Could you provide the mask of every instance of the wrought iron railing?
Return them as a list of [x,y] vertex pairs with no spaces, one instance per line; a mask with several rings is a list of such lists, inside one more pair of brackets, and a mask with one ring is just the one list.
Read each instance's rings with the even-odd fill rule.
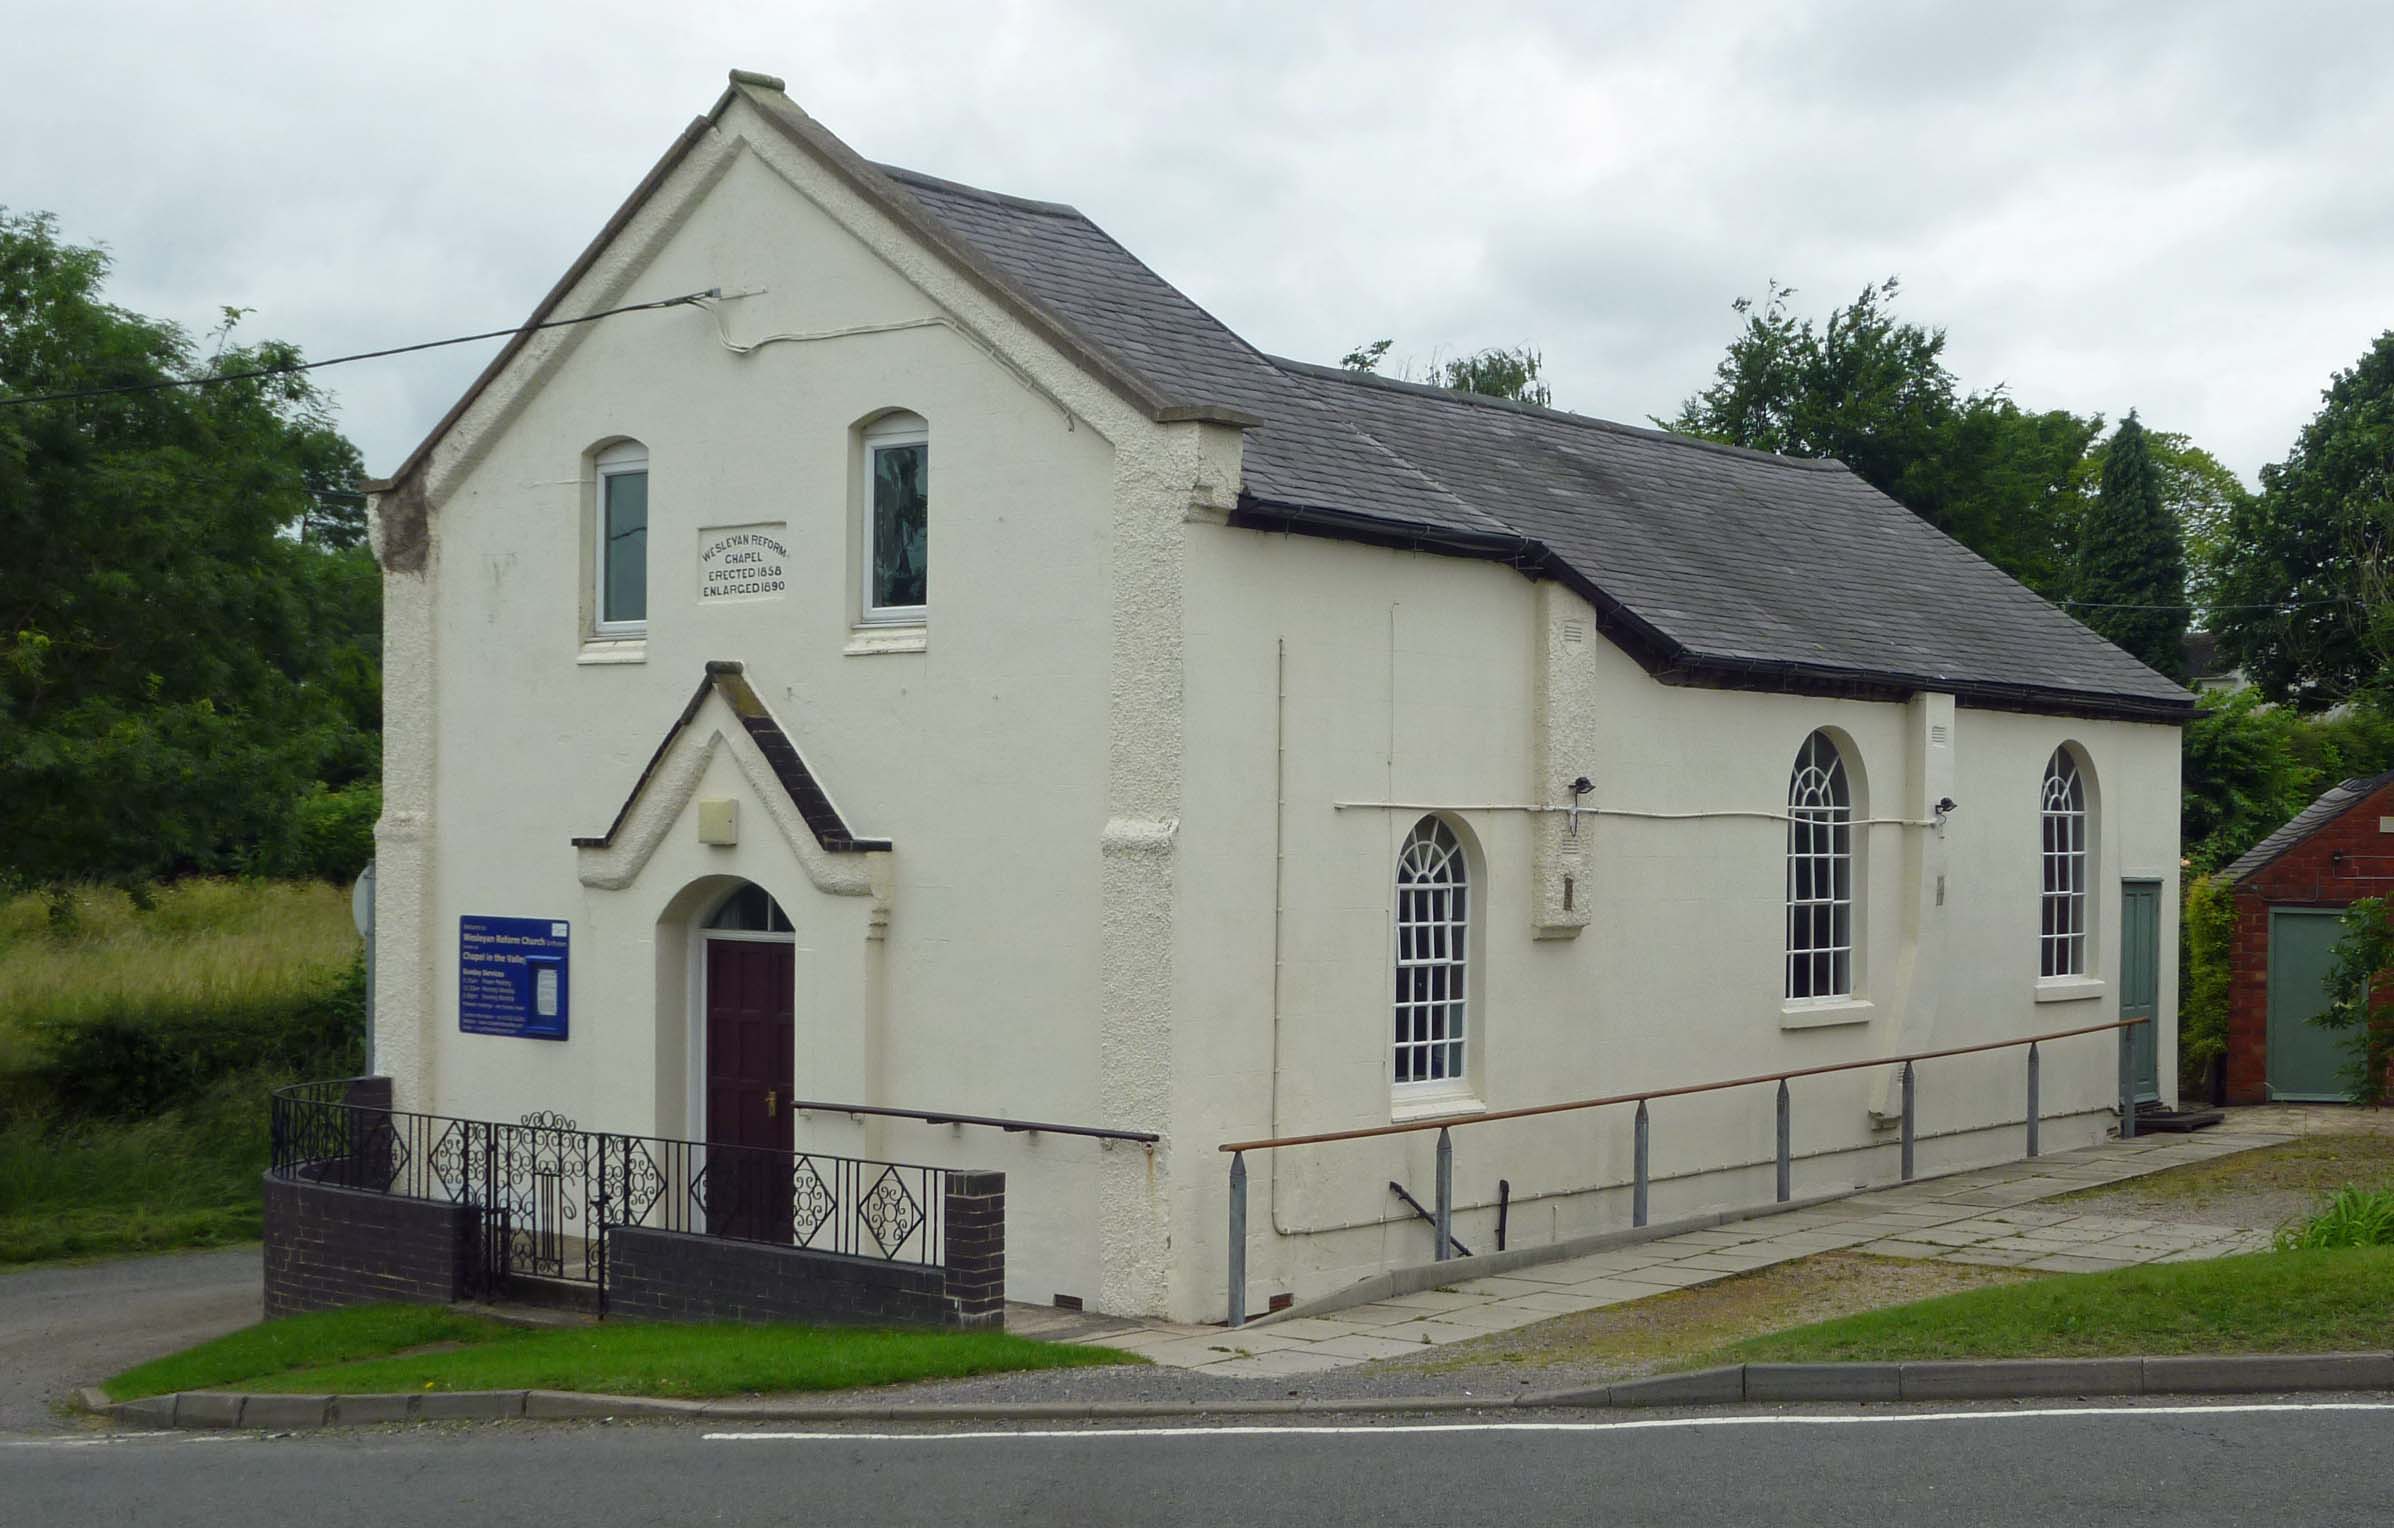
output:
[[475,1207],[484,1216],[482,1274],[493,1287],[516,1274],[605,1285],[606,1232],[626,1226],[668,1230],[928,1266],[941,1264],[947,1169],[823,1154],[580,1130],[572,1119],[544,1110],[509,1123],[424,1114],[350,1101],[349,1083],[298,1084],[278,1090],[272,1099],[271,1165],[274,1175],[380,1194]]

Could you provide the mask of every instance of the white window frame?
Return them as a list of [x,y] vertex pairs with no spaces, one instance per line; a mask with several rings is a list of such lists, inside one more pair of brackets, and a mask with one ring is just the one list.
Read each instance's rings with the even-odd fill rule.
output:
[[885,607],[874,603],[877,520],[874,503],[878,455],[885,450],[921,446],[925,453],[925,536],[927,549],[930,509],[928,484],[928,423],[918,415],[902,412],[883,416],[865,429],[859,537],[858,625],[924,625],[927,621],[927,579],[925,604]]
[[[593,503],[593,537],[592,632],[607,639],[643,636],[649,622],[645,612],[651,602],[645,560],[643,571],[643,616],[637,619],[611,620],[606,616],[610,551],[608,528],[608,497],[611,481],[618,476],[649,475],[649,454],[643,443],[625,440],[596,454],[596,491]],[[648,507],[649,521],[643,530],[653,533],[655,504],[652,482]]]
[[[1788,793],[1788,834],[1785,874],[1785,953],[1783,963],[1783,999],[1789,1007],[1852,1002],[1856,961],[1852,778],[1835,738],[1817,730],[1806,738],[1790,771]],[[1825,984],[1812,974],[1823,956],[1829,964]],[[1800,967],[1806,974],[1800,993],[1797,974]]]
[[2040,811],[2040,859],[2041,869],[2038,980],[2067,981],[2089,977],[2089,953],[2091,869],[2091,822],[2084,771],[2066,744],[2050,756],[2042,781]]
[[1401,1097],[1468,1094],[1470,1086],[1471,875],[1468,856],[1459,833],[1434,813],[1416,821],[1399,848],[1394,874],[1394,983],[1391,1073],[1393,1090]]

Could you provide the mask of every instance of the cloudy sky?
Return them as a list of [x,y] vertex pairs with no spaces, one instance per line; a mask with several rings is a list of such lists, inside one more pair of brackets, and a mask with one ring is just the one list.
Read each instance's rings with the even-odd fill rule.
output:
[[[1542,346],[1560,405],[1619,420],[1664,413],[1705,380],[1737,324],[1728,302],[1777,278],[1817,313],[1887,273],[1903,277],[1902,314],[1950,329],[1949,363],[1967,385],[2188,432],[2247,477],[2282,454],[2328,381],[2394,319],[2394,5],[2376,3],[1869,4],[1830,0],[1738,4],[1244,3],[590,3],[520,0],[352,5],[37,0],[13,11],[0,118],[0,206],[55,211],[69,237],[113,250],[115,301],[204,329],[226,303],[256,309],[243,328],[326,356],[518,322],[734,65],[784,75],[793,98],[869,157],[1080,207],[1235,329],[1267,350],[1330,362],[1359,341],[1392,335],[1400,360],[1503,342]],[[371,471],[391,470],[496,347],[476,346],[326,372]]]

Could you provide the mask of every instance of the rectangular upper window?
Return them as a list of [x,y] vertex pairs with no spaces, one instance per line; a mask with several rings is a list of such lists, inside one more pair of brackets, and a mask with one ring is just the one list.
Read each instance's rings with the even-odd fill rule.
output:
[[869,622],[920,622],[927,613],[928,443],[925,421],[913,414],[894,414],[879,420],[865,432],[867,496],[862,618]]
[[597,457],[596,631],[604,635],[632,634],[645,630],[647,581],[648,465],[646,449],[632,442],[611,447]]

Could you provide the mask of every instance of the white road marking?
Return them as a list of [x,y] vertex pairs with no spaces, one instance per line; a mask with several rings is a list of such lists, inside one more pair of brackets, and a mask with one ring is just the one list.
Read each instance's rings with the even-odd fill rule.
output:
[[1315,1435],[1376,1436],[1457,1433],[1591,1433],[1682,1428],[1930,1423],[2090,1417],[2166,1417],[2321,1411],[2394,1411],[2394,1403],[2325,1402],[2204,1405],[2085,1407],[1918,1413],[1758,1414],[1597,1422],[1520,1422],[1270,1426],[1264,1425],[1141,1427],[905,1433],[825,1431],[714,1432],[701,1435],[708,1442],[933,1442],[1040,1439],[1192,1438]]

